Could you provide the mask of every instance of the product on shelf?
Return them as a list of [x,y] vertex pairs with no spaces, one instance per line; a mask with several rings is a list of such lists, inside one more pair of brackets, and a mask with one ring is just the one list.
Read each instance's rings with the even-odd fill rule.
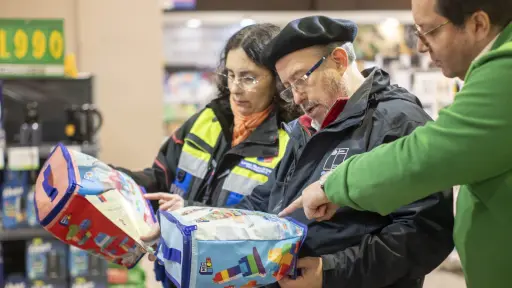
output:
[[141,266],[141,264],[137,264],[136,266],[129,270],[124,267],[111,263],[109,263],[108,268],[108,283],[110,288],[115,287],[124,287],[142,288],[146,287],[146,277],[144,269]]
[[167,273],[176,286],[184,288],[193,287],[256,287],[276,282],[284,277],[295,276],[295,266],[299,250],[306,235],[307,227],[289,218],[281,218],[276,215],[261,212],[223,208],[196,207],[190,206],[172,212],[160,211],[161,231],[161,237],[157,257],[164,265]]
[[67,287],[68,274],[67,271],[67,261],[68,249],[66,245],[56,240],[48,240],[40,238],[35,238],[30,241],[27,241],[26,266],[28,279],[33,286],[51,285],[54,287]]
[[4,287],[4,265],[3,258],[2,245],[0,242],[0,287]]
[[17,171],[5,170],[4,182],[2,192],[2,206],[3,215],[2,220],[4,229],[13,229],[27,226],[27,222],[26,203],[29,190],[28,183],[28,171]]
[[125,174],[112,168],[94,157],[67,148],[59,143],[52,152],[42,168],[36,183],[35,200],[39,222],[44,228],[63,242],[87,251],[117,264],[130,268],[134,266],[148,250],[152,252],[152,248],[141,241],[140,237],[149,233],[157,221],[150,204],[143,196],[145,192],[135,181]]
[[5,286],[2,287],[9,288],[26,288],[30,287],[27,280],[21,275],[11,275],[7,277],[5,281]]
[[69,265],[70,287],[78,288],[82,287],[84,288],[95,287],[93,288],[107,287],[107,262],[103,259],[78,248],[70,245],[69,250]]
[[27,223],[29,227],[38,227],[39,225],[36,214],[34,198],[35,192],[35,185],[30,185],[30,188],[26,198],[26,213]]
[[81,277],[77,277],[75,278],[71,278],[69,287],[74,288],[107,288],[108,284],[106,278]]

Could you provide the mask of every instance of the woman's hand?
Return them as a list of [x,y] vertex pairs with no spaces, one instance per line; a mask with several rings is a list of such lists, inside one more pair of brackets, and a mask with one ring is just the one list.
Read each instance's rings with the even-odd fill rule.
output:
[[176,194],[172,194],[163,192],[160,192],[156,193],[149,193],[144,195],[145,198],[149,200],[158,200],[159,204],[159,210],[166,211],[173,211],[184,207],[184,199],[180,196]]
[[[142,240],[146,245],[151,246],[152,246],[153,250],[156,250],[157,246],[156,242],[157,242],[161,235],[160,228],[159,224],[157,223],[147,235],[141,236],[140,240]],[[150,253],[148,253],[148,258],[151,262],[156,260],[156,256]]]
[[[144,195],[145,199],[152,200],[158,200],[159,204],[159,210],[166,211],[173,211],[184,207],[184,199],[179,195],[162,192],[156,193],[149,193]],[[150,233],[141,237],[141,240],[149,245],[153,246],[156,250],[156,244],[153,244],[160,238],[161,232],[158,223],[151,231]],[[156,260],[156,256],[152,254],[148,254],[148,258],[151,262]]]

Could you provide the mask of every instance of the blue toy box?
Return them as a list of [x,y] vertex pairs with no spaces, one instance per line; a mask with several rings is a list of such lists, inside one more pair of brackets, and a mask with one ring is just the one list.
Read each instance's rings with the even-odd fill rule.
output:
[[161,225],[161,238],[157,254],[158,259],[165,267],[167,276],[178,288],[227,287],[231,288],[246,287],[256,287],[276,282],[286,276],[294,276],[298,252],[307,233],[307,227],[289,218],[281,218],[275,215],[259,212],[236,209],[222,208],[196,207],[190,206],[171,212],[160,211]]

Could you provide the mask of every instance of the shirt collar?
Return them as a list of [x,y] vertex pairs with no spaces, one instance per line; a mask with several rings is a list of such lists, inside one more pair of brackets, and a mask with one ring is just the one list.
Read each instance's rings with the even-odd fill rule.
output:
[[494,38],[494,39],[490,41],[487,45],[479,54],[473,61],[475,61],[491,50],[493,45],[496,41],[500,35],[501,33]]

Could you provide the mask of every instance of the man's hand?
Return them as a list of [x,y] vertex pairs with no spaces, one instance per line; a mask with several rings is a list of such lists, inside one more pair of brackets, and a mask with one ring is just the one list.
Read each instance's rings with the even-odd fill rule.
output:
[[297,264],[297,268],[301,270],[301,275],[294,280],[288,277],[283,278],[278,282],[281,288],[322,288],[323,279],[322,258],[318,257],[306,257],[298,260]]
[[149,193],[144,195],[145,198],[149,200],[158,200],[159,202],[159,210],[166,211],[173,211],[184,207],[184,199],[180,196],[176,194],[172,194],[163,192],[160,192],[156,193]]
[[332,203],[330,203],[324,192],[318,180],[304,189],[301,196],[298,198],[287,207],[279,213],[280,217],[289,215],[297,209],[304,208],[305,215],[309,219],[316,219],[317,221],[321,221],[330,219],[336,212],[338,206]]

